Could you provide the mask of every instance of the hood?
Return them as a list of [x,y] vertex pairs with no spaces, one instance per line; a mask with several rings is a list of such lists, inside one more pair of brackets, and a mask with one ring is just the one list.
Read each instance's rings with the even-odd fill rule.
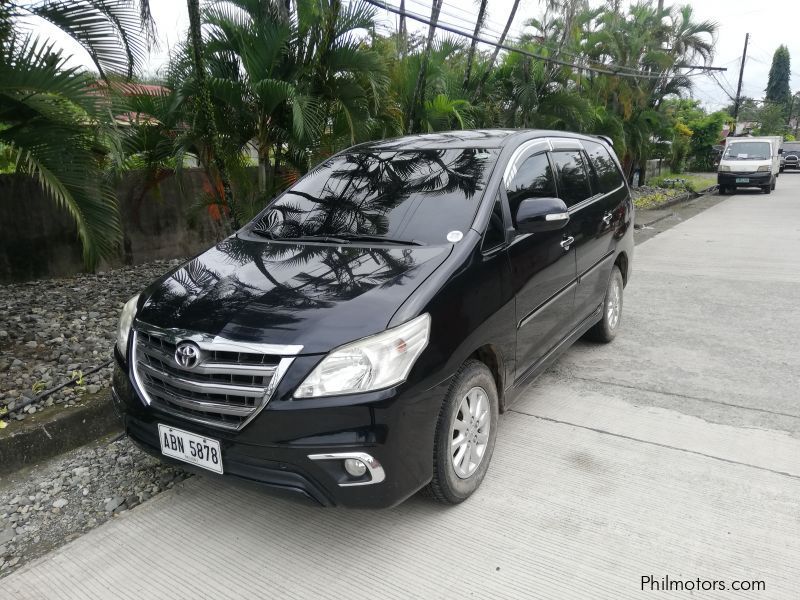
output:
[[187,263],[145,290],[136,319],[159,327],[185,329],[236,340],[276,344],[303,345],[303,354],[324,353],[341,344],[382,331],[396,311],[409,296],[449,255],[453,246],[410,247],[376,246],[371,247],[276,243],[233,236]]

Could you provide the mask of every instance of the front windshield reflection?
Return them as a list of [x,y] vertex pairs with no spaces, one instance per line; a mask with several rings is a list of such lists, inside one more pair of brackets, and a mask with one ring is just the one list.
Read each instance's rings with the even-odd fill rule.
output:
[[251,231],[261,232],[275,238],[291,239],[320,236],[342,237],[375,236],[427,244],[447,244],[447,234],[452,231],[466,231],[472,224],[490,169],[497,155],[495,150],[461,149],[432,149],[400,152],[371,150],[348,152],[325,161],[274,202],[253,222]]

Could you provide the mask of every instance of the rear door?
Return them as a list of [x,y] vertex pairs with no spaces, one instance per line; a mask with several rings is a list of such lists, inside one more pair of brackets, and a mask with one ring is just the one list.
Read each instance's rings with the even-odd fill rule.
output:
[[[566,229],[570,241],[576,253],[577,273],[577,289],[583,284],[583,290],[576,290],[575,307],[568,324],[570,330],[588,316],[587,308],[588,304],[587,290],[600,275],[597,271],[603,267],[597,266],[604,258],[603,229],[607,227],[603,221],[604,209],[599,203],[600,195],[594,193],[591,185],[587,161],[580,143],[576,140],[559,140],[554,143],[555,148],[551,155],[557,177],[560,197],[568,207],[570,215],[570,221]],[[581,275],[588,275],[592,281],[581,282]]]
[[[516,234],[507,249],[512,272],[512,282],[516,300],[517,352],[517,377],[519,377],[548,353],[562,338],[573,313],[576,278],[575,252],[570,245],[564,243],[565,230],[533,234]],[[506,179],[506,193],[512,220],[516,217],[517,208],[523,199],[535,197],[557,197],[554,172],[546,150],[551,146],[545,141],[540,141],[508,167]]]
[[625,204],[628,192],[618,168],[605,145],[600,142],[581,140],[584,151],[579,153],[590,183],[591,192],[582,191],[569,202],[571,216],[570,231],[575,238],[578,279],[576,294],[576,321],[580,322],[592,314],[603,301],[613,265],[616,243],[614,233],[625,219]]

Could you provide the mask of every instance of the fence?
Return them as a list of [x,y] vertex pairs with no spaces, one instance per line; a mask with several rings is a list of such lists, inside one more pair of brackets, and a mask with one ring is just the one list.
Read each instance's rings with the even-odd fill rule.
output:
[[[156,259],[193,255],[214,244],[223,235],[219,227],[203,209],[192,211],[192,204],[204,193],[205,174],[199,169],[185,169],[179,181],[173,174],[142,195],[142,174],[135,172],[128,173],[116,188],[124,237],[123,247],[118,257],[101,265],[101,269],[127,264],[137,264]],[[4,283],[75,274],[83,270],[81,248],[75,225],[66,210],[58,208],[33,179],[15,175],[0,175],[0,282]]]

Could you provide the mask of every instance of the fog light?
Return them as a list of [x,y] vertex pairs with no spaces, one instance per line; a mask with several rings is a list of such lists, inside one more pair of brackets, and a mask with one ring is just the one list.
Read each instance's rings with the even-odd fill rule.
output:
[[349,458],[344,460],[344,467],[348,474],[353,477],[362,477],[366,473],[367,469],[366,464],[362,461],[358,459]]

